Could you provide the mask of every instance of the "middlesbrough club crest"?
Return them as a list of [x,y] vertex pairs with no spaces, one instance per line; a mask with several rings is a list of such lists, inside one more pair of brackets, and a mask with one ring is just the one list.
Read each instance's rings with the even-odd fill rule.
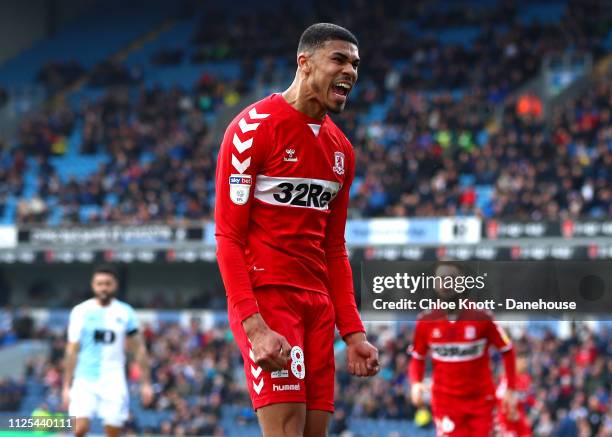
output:
[[333,171],[339,175],[343,175],[345,171],[344,165],[345,161],[344,153],[337,151],[334,154],[334,162]]

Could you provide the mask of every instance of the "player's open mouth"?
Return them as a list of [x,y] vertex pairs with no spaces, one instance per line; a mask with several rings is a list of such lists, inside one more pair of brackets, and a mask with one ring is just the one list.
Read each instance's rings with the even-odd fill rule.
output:
[[339,96],[341,96],[345,98],[349,93],[352,87],[350,83],[345,81],[341,81],[336,83],[335,83],[332,88],[334,93]]

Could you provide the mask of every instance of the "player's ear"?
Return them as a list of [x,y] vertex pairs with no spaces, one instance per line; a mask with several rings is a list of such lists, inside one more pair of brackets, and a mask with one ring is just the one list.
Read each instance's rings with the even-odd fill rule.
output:
[[311,70],[311,54],[308,52],[304,51],[299,53],[297,58],[297,62],[299,70],[306,74],[309,74]]

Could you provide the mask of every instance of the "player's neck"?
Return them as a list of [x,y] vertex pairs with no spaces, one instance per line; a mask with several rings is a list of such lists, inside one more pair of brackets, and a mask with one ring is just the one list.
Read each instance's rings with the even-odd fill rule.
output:
[[312,118],[322,121],[326,114],[326,110],[317,99],[315,94],[296,77],[290,87],[281,94],[287,103],[293,107],[298,111]]
[[103,301],[96,297],[95,299],[98,305],[102,307],[106,307],[110,306],[113,300],[113,298],[111,298],[107,301]]

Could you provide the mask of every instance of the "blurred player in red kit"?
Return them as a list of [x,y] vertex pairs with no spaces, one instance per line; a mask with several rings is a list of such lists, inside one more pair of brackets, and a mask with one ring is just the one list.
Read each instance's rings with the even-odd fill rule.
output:
[[500,437],[532,437],[531,426],[526,416],[526,411],[528,406],[533,405],[534,399],[530,392],[532,380],[527,370],[528,364],[527,358],[525,354],[517,354],[516,361],[516,370],[515,387],[516,405],[504,405],[504,400],[507,387],[507,382],[505,377],[501,379],[496,391],[496,395],[498,402],[497,418]]
[[285,92],[272,95],[244,109],[227,127],[218,157],[215,213],[218,262],[226,290],[230,325],[242,353],[249,392],[265,437],[300,436],[326,436],[329,418],[334,407],[334,331],[336,325],[347,346],[348,371],[357,376],[373,376],[379,371],[378,352],[368,341],[355,302],[352,274],[346,250],[344,237],[350,188],[354,175],[354,156],[352,145],[326,113],[342,113],[348,96],[356,81],[359,60],[357,39],[348,30],[332,24],[318,23],[306,29],[300,39],[297,54],[297,69],[294,81]]
[[[432,407],[437,437],[472,437],[489,436],[493,432],[494,414],[496,403],[492,372],[490,366],[489,349],[492,344],[502,353],[507,383],[507,389],[504,396],[504,404],[508,409],[514,408],[515,368],[515,356],[510,339],[494,321],[489,313],[484,311],[463,309],[455,311],[431,310],[420,314],[416,324],[411,352],[412,356],[408,370],[411,387],[411,401],[417,406],[423,406],[425,365],[426,356],[430,351],[433,363]],[[442,278],[462,276],[462,270],[454,263],[440,262],[435,269],[435,275]],[[439,298],[449,301],[463,296],[451,288],[447,288],[442,284],[436,284],[436,292]]]

